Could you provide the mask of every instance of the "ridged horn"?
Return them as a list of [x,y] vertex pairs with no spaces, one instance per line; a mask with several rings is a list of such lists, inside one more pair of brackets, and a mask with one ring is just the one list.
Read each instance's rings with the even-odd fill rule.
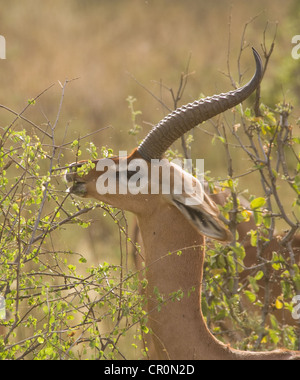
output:
[[145,160],[160,159],[166,150],[179,138],[185,133],[197,125],[243,102],[258,86],[262,78],[263,72],[263,68],[261,58],[256,50],[252,48],[256,64],[256,72],[250,81],[244,86],[236,90],[206,98],[190,103],[175,110],[158,123],[148,134],[138,147],[138,151]]

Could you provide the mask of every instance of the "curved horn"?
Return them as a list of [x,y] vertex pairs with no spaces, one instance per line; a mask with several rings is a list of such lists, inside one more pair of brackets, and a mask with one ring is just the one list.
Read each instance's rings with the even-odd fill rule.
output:
[[256,72],[250,81],[244,86],[236,90],[206,98],[190,103],[175,110],[158,123],[148,134],[139,146],[138,151],[145,160],[160,159],[165,151],[180,137],[185,133],[197,125],[237,105],[250,96],[253,91],[257,88],[262,78],[263,72],[263,68],[261,58],[256,50],[252,48],[256,63]]

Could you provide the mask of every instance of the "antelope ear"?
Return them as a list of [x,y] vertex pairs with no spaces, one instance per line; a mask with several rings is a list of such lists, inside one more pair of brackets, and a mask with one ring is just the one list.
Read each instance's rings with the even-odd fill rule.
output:
[[231,234],[219,218],[219,210],[217,206],[205,192],[203,187],[200,181],[177,165],[171,163],[172,170],[171,174],[173,191],[170,195],[165,195],[169,203],[175,206],[194,227],[202,234],[206,236],[217,240],[224,241],[231,240]]
[[225,226],[218,218],[219,212],[216,205],[214,203],[205,193],[201,197],[198,204],[195,204],[196,199],[195,195],[193,198],[193,202],[190,202],[190,198],[189,195],[182,193],[184,194],[172,194],[170,201],[200,233],[210,238],[222,241],[226,241],[231,240],[232,236],[229,230]]

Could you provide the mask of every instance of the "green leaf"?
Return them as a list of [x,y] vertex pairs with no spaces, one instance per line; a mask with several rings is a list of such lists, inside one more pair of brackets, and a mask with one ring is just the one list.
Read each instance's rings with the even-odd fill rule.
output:
[[256,230],[252,230],[250,231],[251,237],[251,238],[250,242],[252,247],[256,247],[257,245],[257,232]]
[[296,274],[293,278],[294,283],[297,290],[300,290],[300,274]]
[[251,201],[250,205],[251,209],[255,210],[259,208],[260,208],[265,205],[266,201],[265,198],[261,197],[258,197]]
[[147,326],[143,325],[141,327],[142,331],[146,334],[148,334],[149,330],[149,328]]
[[263,221],[262,213],[259,211],[254,211],[253,216],[254,216],[255,224],[257,225],[261,225]]
[[44,342],[44,338],[42,337],[38,337],[37,341],[39,342],[37,343],[43,344]]
[[270,317],[271,324],[274,329],[278,329],[278,322],[275,316],[271,314],[269,314],[269,319]]
[[267,215],[263,217],[264,224],[266,228],[270,228],[272,220],[272,219],[270,215]]
[[279,339],[277,331],[270,329],[269,331],[269,335],[273,343],[276,344],[279,342],[280,338]]
[[273,269],[277,271],[281,269],[281,264],[279,263],[273,263],[272,265]]
[[15,212],[18,212],[19,211],[19,207],[17,203],[14,203],[12,206],[12,207]]
[[281,286],[284,299],[291,298],[293,293],[292,292],[292,287],[290,283],[289,283],[285,280],[280,282]]
[[246,255],[245,248],[242,246],[234,246],[236,247],[231,247],[231,248],[235,253],[239,259],[243,260],[244,259]]
[[280,254],[277,254],[277,252],[272,252],[272,261],[273,261],[272,265],[273,269],[277,270],[276,271],[281,269],[282,267],[281,263],[284,263],[284,260]]
[[246,118],[250,118],[252,115],[251,109],[250,108],[246,108],[244,112],[244,115]]
[[53,348],[51,347],[47,347],[45,350],[45,354],[50,356],[50,354],[51,356],[53,352]]
[[251,303],[254,303],[256,299],[256,295],[250,291],[246,290],[245,289],[244,293]]
[[255,278],[256,281],[259,281],[264,275],[263,271],[258,271],[254,278]]
[[71,148],[73,148],[77,146],[78,146],[79,143],[78,140],[74,140],[71,145]]

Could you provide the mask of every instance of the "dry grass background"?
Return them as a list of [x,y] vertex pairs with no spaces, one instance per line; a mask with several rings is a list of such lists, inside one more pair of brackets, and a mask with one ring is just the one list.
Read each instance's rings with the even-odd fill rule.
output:
[[[143,128],[139,138],[143,137],[150,128],[149,123],[154,124],[164,116],[167,111],[134,80],[132,76],[172,107],[172,102],[167,90],[161,94],[160,79],[167,86],[175,89],[190,57],[190,71],[195,73],[190,78],[181,104],[192,101],[203,93],[207,95],[231,89],[230,81],[221,73],[227,71],[227,62],[230,18],[231,36],[230,61],[233,77],[238,80],[237,59],[245,24],[257,16],[247,29],[245,41],[259,50],[267,22],[269,26],[266,33],[267,43],[271,42],[278,22],[276,45],[262,89],[262,97],[272,105],[283,98],[283,94],[299,109],[299,77],[297,73],[300,63],[291,58],[291,37],[300,33],[298,21],[299,7],[297,0],[269,0],[265,1],[215,0],[209,2],[204,0],[93,0],[86,1],[72,0],[46,0],[8,1],[0,0],[0,34],[6,38],[7,50],[7,59],[0,61],[0,103],[16,111],[21,111],[28,101],[54,82],[55,85],[24,115],[39,124],[45,123],[45,114],[51,120],[56,116],[61,90],[59,83],[66,79],[80,78],[67,86],[63,109],[59,122],[62,140],[68,125],[66,140],[71,140],[106,126],[111,127],[91,138],[97,146],[107,145],[117,152],[120,148],[130,150],[137,145],[136,139],[128,134],[131,124],[127,96],[132,95],[138,99],[134,106],[143,112],[138,120]],[[107,221],[100,215],[94,215],[95,221],[88,230],[67,230],[65,235],[58,235],[58,242],[70,248],[85,252],[97,264],[118,251],[118,234],[112,227],[113,221]],[[209,137],[197,130],[193,147],[193,155],[205,159],[205,166],[214,176],[226,175],[226,169],[221,165],[224,161],[223,151],[216,146],[212,148]],[[253,60],[250,48],[244,52],[242,59],[242,69],[245,73],[245,82],[253,73]],[[5,126],[12,120],[12,115],[0,109],[0,128]],[[74,161],[75,151],[65,154],[65,163]],[[245,167],[244,163],[236,163],[237,172]]]
[[[178,83],[180,73],[184,70],[191,54],[190,71],[196,72],[191,78],[182,103],[189,102],[202,93],[207,95],[230,88],[230,82],[220,71],[227,71],[228,22],[231,13],[231,57],[232,73],[237,80],[237,59],[244,25],[253,17],[259,15],[247,29],[246,40],[249,44],[259,48],[267,21],[270,26],[267,32],[267,39],[273,38],[275,22],[279,23],[276,46],[269,73],[264,85],[267,96],[283,84],[282,67],[295,65],[290,55],[292,35],[298,34],[294,0],[285,1],[284,5],[279,1],[233,1],[173,0],[153,1],[135,0],[91,1],[67,0],[63,2],[56,0],[30,0],[23,2],[12,0],[8,3],[1,0],[0,33],[5,36],[7,44],[7,59],[0,62],[0,102],[16,110],[20,109],[24,103],[52,83],[57,84],[41,102],[41,106],[49,118],[55,113],[60,89],[57,80],[81,78],[68,87],[61,125],[62,133],[66,122],[71,121],[70,134],[76,134],[94,130],[104,125],[113,127],[95,138],[95,143],[111,145],[114,149],[135,147],[135,141],[128,138],[130,119],[126,101],[128,94],[138,98],[137,108],[143,111],[142,121],[156,123],[166,112],[131,78],[130,73],[152,91],[159,95],[159,84],[152,82],[162,80],[167,86],[175,88]],[[252,70],[253,64],[251,52],[247,50],[242,58],[243,70]],[[1,114],[1,124],[5,125],[7,115]],[[143,125],[143,135],[149,130],[149,126]],[[166,93],[163,100],[169,100]],[[246,73],[246,80],[251,75]],[[34,110],[36,118],[39,113]],[[285,91],[292,90],[288,86]]]

